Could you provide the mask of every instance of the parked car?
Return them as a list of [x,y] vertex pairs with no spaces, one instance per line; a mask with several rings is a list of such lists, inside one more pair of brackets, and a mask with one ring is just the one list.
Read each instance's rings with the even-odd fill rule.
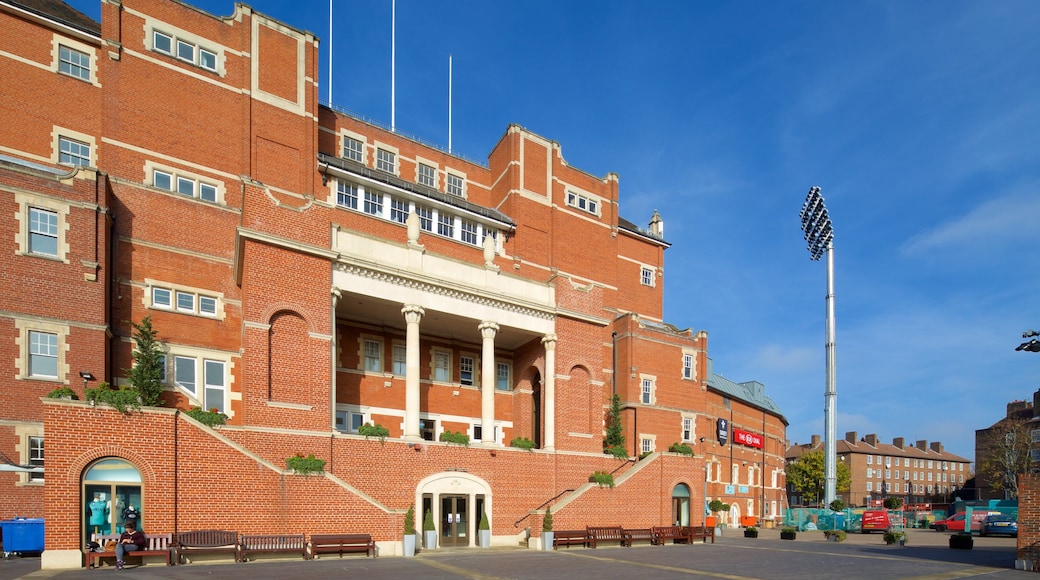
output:
[[995,535],[1008,535],[1013,537],[1017,537],[1018,529],[1017,521],[1012,516],[1004,514],[991,514],[986,517],[981,526],[980,531],[980,536]]
[[[936,521],[933,527],[936,531],[941,532],[949,531],[958,532],[966,531],[965,524],[965,513],[961,512],[946,519]],[[973,511],[971,524],[967,531],[980,531],[982,523],[989,515],[995,514],[995,512],[989,512],[982,510]]]

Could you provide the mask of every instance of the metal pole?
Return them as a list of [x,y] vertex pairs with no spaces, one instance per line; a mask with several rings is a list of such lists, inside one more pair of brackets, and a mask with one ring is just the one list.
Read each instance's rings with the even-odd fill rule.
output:
[[829,242],[827,249],[826,343],[826,380],[825,403],[825,504],[828,508],[835,499],[836,489],[836,408],[837,395],[836,390],[835,347],[834,267],[834,255],[833,242]]

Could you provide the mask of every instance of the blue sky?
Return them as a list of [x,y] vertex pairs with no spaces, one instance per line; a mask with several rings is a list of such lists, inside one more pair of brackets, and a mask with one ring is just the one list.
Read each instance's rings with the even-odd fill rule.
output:
[[[644,227],[656,208],[666,221],[665,311],[668,323],[707,331],[715,371],[735,381],[760,380],[788,418],[791,443],[823,433],[826,261],[811,262],[800,231],[799,208],[810,186],[821,186],[835,229],[838,437],[846,432],[942,442],[948,451],[974,459],[974,431],[1001,419],[1008,401],[1030,398],[1040,386],[1040,354],[1015,352],[1023,330],[1040,327],[1040,65],[1040,3],[1033,1],[767,1],[397,0],[396,127],[445,146],[448,141],[448,54],[453,54],[452,149],[482,160],[512,122],[560,143],[567,162],[595,175],[620,174],[622,216]],[[386,123],[390,123],[390,0],[334,0],[333,103]],[[322,38],[321,99],[328,99],[328,2],[256,0],[253,8]],[[218,16],[233,13],[231,0],[189,2]],[[97,19],[98,0],[74,0],[71,4]]]

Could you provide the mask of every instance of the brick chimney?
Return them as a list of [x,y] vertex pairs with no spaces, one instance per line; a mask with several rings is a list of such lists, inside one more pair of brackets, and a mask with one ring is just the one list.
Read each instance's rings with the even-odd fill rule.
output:
[[917,440],[915,446],[916,448],[922,451],[927,451],[928,447],[928,441],[926,440]]
[[[845,440],[855,445],[857,442],[858,433],[854,431],[850,432],[846,432]],[[1040,391],[1037,392],[1040,394]]]
[[1032,407],[1032,403],[1027,401],[1021,400],[1018,400],[1007,403],[1007,416],[1009,417],[1021,411],[1028,409]]
[[811,446],[810,448],[814,449],[819,446],[820,446],[821,442],[821,436],[817,434],[813,434],[811,438]]
[[1038,416],[1038,412],[1040,412],[1040,390],[1037,390],[1033,396],[1033,416],[1036,417]]
[[864,439],[866,443],[872,446],[878,446],[878,438],[876,434],[867,434]]
[[893,446],[898,447],[896,448],[903,449],[905,446],[905,438],[901,437],[896,437],[898,438],[893,438]]
[[934,442],[930,444],[930,449],[935,452],[941,454],[943,453],[943,446],[941,442]]

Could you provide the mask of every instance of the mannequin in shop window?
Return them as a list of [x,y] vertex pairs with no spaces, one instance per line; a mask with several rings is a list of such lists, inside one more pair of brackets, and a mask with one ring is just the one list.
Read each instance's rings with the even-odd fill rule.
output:
[[139,528],[139,518],[140,514],[137,508],[131,502],[123,509],[122,514],[123,523],[124,527],[130,525],[131,521]]
[[93,527],[93,532],[97,533],[101,527],[105,526],[107,522],[107,516],[109,509],[103,494],[99,493],[94,493],[94,499],[88,504],[89,518],[89,525]]

